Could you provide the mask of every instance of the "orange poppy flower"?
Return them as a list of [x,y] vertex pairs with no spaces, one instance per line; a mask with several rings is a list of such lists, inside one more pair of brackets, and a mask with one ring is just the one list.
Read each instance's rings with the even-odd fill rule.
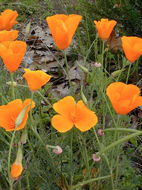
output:
[[27,47],[26,43],[22,41],[7,41],[0,43],[0,55],[3,61],[3,62],[8,70],[11,72],[15,72],[18,68],[21,63],[22,60],[26,51],[26,47]]
[[9,31],[3,30],[4,31],[0,31],[0,42],[6,41],[10,41],[15,40],[18,36],[19,31],[17,30],[13,30]]
[[60,132],[63,133],[68,131],[75,125],[76,128],[83,132],[87,131],[93,127],[94,126],[95,126],[98,121],[98,119],[95,113],[87,108],[83,101],[81,100],[76,103],[73,97],[69,96],[68,96],[57,102],[58,103],[53,104],[53,108],[58,114],[52,117],[54,118],[51,119],[51,123],[54,128]]
[[11,170],[10,175],[14,180],[17,179],[18,179],[18,177],[22,174],[23,168],[22,163],[18,163],[14,162],[11,167]]
[[123,115],[127,114],[134,109],[142,105],[142,97],[140,95],[140,90],[136,85],[128,84],[128,85],[124,83],[120,82],[115,82],[111,84],[107,87],[106,93],[109,98],[111,102],[113,107],[118,114],[123,114]]
[[142,54],[142,38],[136,37],[131,37],[133,36],[128,37],[124,36],[120,39],[122,40],[122,45],[126,58],[131,62],[135,62]]
[[18,23],[16,20],[16,19],[18,16],[18,15],[17,11],[9,10],[11,9],[6,9],[5,11],[1,13],[0,18],[0,30],[10,30],[13,26],[14,25]]
[[107,40],[109,37],[113,29],[117,23],[115,20],[102,19],[99,21],[94,20],[94,22],[96,26],[99,37],[103,40]]
[[[6,105],[4,105],[0,106],[0,127],[4,128],[7,131],[19,130],[24,128],[27,120],[28,118],[28,113],[30,110],[31,109],[35,107],[35,103],[30,99],[26,99],[23,103],[21,99],[16,99],[10,102]],[[23,116],[19,122],[18,120],[19,125],[17,127],[16,125],[17,119],[19,115],[24,109],[26,109]],[[31,104],[32,102],[32,106]]]
[[29,69],[23,69],[25,70],[25,74],[23,76],[26,80],[30,89],[30,90],[34,91],[39,89],[44,85],[50,80],[51,76],[47,74],[41,70],[32,71]]
[[61,14],[57,14],[57,15],[47,17],[46,20],[50,29],[54,40],[58,48],[62,50],[68,48],[72,41],[73,36],[82,18],[82,16],[74,14],[68,15]]

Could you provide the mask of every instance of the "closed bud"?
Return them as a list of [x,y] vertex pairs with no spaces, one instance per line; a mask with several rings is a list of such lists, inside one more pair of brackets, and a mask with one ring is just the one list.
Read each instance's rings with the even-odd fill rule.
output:
[[53,150],[54,153],[58,155],[62,153],[63,151],[61,147],[60,146],[56,146]]
[[95,162],[99,162],[101,159],[102,158],[98,157],[95,153],[94,155],[93,153],[92,158]]
[[10,81],[5,83],[8,85],[13,86],[17,86],[17,82],[14,82]]

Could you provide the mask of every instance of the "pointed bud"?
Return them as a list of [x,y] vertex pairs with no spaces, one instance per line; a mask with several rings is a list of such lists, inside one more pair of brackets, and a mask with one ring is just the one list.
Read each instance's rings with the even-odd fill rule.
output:
[[19,146],[18,149],[16,159],[14,163],[12,164],[11,168],[10,175],[13,180],[17,180],[20,176],[21,175],[23,170],[22,161],[22,156],[23,158],[21,146]]
[[27,138],[28,137],[27,130],[24,130],[21,136],[21,141],[20,139],[21,144],[26,144]]
[[80,64],[78,62],[77,64],[81,70],[85,72],[86,73],[90,73],[88,69]]
[[125,72],[125,69],[120,69],[122,70],[117,70],[111,73],[111,76],[116,77],[120,75],[124,70]]
[[22,111],[21,111],[16,119],[15,124],[15,128],[17,128],[22,122],[24,118],[25,114],[27,110],[30,105],[30,104],[26,106],[25,106]]

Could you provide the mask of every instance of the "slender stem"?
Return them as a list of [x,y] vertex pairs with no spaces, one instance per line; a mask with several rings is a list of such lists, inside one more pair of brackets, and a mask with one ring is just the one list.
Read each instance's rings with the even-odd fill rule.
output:
[[[110,171],[111,180],[112,186],[112,190],[114,189],[114,184],[113,179],[112,170],[108,159],[106,155],[104,153],[103,155]],[[94,131],[95,136],[98,144],[100,148],[101,151],[102,147],[97,134],[95,129],[93,129]]]
[[118,140],[109,145],[103,149],[99,152],[98,151],[97,156],[99,156],[108,151],[115,146],[116,146],[130,139],[131,138],[138,137],[136,136],[142,135],[142,131],[138,131],[140,132],[136,132],[130,135],[125,136],[125,137]]
[[129,132],[127,133],[131,132],[133,133],[136,132],[141,132],[139,130],[133,129],[119,128],[111,128],[107,129],[104,129],[103,132],[115,131],[124,132]]
[[69,85],[71,88],[71,81],[69,73],[69,65],[68,64],[66,51],[64,51],[64,56],[66,68],[67,78],[68,76]]
[[10,172],[10,166],[11,156],[12,148],[13,144],[16,131],[15,130],[12,134],[12,136],[9,148],[8,157],[8,174],[9,180],[10,190],[13,190],[13,183],[11,179]]
[[70,135],[70,184],[72,187],[73,177],[73,171],[72,173],[73,167],[72,168],[73,158],[73,130],[72,128]]
[[32,103],[34,94],[35,93],[31,91],[31,98],[30,111],[30,115],[31,123],[33,123],[33,122],[32,109],[31,110],[32,106]]
[[103,40],[102,43],[102,51],[101,62],[102,66],[103,65],[104,59],[104,46],[105,42]]
[[52,105],[48,100],[48,99],[43,96],[40,92],[41,91],[36,91],[37,94],[40,95],[43,100],[51,107],[52,107]]
[[27,174],[26,177],[27,186],[27,190],[30,190],[30,186],[29,179],[29,174]]
[[13,73],[10,73],[11,83],[12,83],[11,86],[11,92],[12,98],[14,101],[15,98],[14,85]]
[[128,82],[129,77],[132,64],[133,63],[130,63],[128,69],[126,81],[126,85]]
[[75,190],[87,184],[97,181],[106,179],[112,177],[109,175],[101,177],[91,179],[81,182],[76,185],[71,187],[69,190],[74,190],[75,188]]

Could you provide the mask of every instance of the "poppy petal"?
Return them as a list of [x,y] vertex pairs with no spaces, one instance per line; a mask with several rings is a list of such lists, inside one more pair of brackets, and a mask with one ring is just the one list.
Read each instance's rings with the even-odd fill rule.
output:
[[58,131],[62,133],[69,131],[73,126],[73,124],[70,120],[65,117],[61,115],[56,115],[52,117],[51,122],[52,126]]
[[66,19],[65,24],[68,30],[70,39],[72,39],[73,36],[82,18],[82,16],[73,14],[71,14],[70,16],[69,14],[67,21]]
[[75,113],[76,103],[73,97],[69,96],[66,97],[53,104],[53,109],[58,113],[62,115],[67,117],[67,118],[71,119],[71,114],[74,113]]
[[77,105],[76,106],[76,114],[77,114],[76,118],[75,125],[79,130],[83,132],[87,131],[97,124],[98,120],[98,119],[95,113],[87,108],[83,102],[84,101],[78,101]]

